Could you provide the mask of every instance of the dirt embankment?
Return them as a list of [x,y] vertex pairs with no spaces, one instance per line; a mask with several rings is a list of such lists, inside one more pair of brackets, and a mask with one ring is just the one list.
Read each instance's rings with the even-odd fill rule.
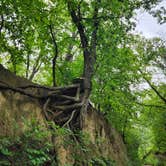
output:
[[[98,113],[90,104],[88,108],[88,112],[84,115],[84,119],[82,127],[80,129],[80,101],[81,95],[77,93],[79,93],[80,88],[78,85],[74,85],[63,88],[61,87],[56,88],[46,87],[34,84],[26,79],[19,77],[7,70],[0,64],[0,136],[12,136],[20,134],[26,130],[25,119],[30,121],[34,118],[44,127],[48,130],[47,125],[47,121],[53,121],[55,124],[66,127],[70,127],[71,130],[79,129],[88,134],[90,142],[89,144],[89,148],[91,152],[91,157],[95,158],[101,157],[105,158],[109,158],[115,161],[118,166],[123,166],[127,165],[127,160],[126,149],[120,136],[116,130],[106,121],[102,114]],[[60,165],[70,164],[74,166],[75,160],[72,155],[74,147],[69,147],[59,146],[56,150]],[[55,144],[58,144],[59,138],[55,139]],[[79,143],[78,141],[75,145]],[[83,158],[87,155],[83,156]]]

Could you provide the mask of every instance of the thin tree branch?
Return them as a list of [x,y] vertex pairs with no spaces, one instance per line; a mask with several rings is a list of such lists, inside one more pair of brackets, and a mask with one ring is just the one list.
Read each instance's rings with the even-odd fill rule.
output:
[[143,162],[152,152],[152,149],[146,153],[142,158]]
[[[32,81],[33,78],[33,79],[35,75],[38,71],[40,69],[40,66],[41,66],[42,62],[40,62],[40,59],[41,59],[41,55],[39,55],[36,60],[36,63],[33,66],[32,72],[31,75],[29,76],[29,80]],[[40,62],[40,63],[39,62]]]
[[34,77],[39,70],[43,62],[41,61],[39,65],[37,66],[36,67],[31,74],[30,78],[28,79],[31,81],[32,81]]
[[166,109],[166,107],[165,107],[161,105],[148,104],[137,102],[135,102],[136,104],[147,107],[152,107],[159,108]]
[[155,87],[144,75],[144,73],[140,70],[139,70],[142,75],[144,79],[148,84],[151,88],[157,95],[163,102],[164,100],[165,105],[166,104],[166,100]]
[[[69,43],[68,50],[65,56],[65,60],[69,62],[70,61],[72,61],[73,56],[71,52],[72,52],[74,46],[73,43]],[[73,32],[71,37],[74,41],[78,33],[77,32]]]
[[4,17],[2,13],[1,18],[1,22],[0,31],[0,35],[2,30],[2,29],[4,25]]
[[[96,20],[102,20],[103,19],[104,21],[108,21],[106,20],[117,18],[117,19],[121,17],[117,17],[113,15],[109,15],[107,16],[98,16],[97,15]],[[87,18],[83,17],[80,19],[87,21],[85,20],[89,21],[93,21],[94,18],[93,17],[91,18]]]

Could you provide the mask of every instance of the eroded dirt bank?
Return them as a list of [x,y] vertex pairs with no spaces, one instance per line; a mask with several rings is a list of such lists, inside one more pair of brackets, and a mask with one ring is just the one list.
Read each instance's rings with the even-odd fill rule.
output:
[[[67,138],[76,142],[68,146],[63,145],[60,137],[55,137],[54,141],[56,154],[58,159],[59,165],[65,166],[65,164],[78,165],[86,165],[87,158],[99,158],[110,159],[115,162],[118,166],[126,166],[128,161],[127,156],[126,149],[120,136],[116,130],[105,120],[103,115],[99,113],[89,104],[87,113],[84,116],[84,120],[80,126],[80,109],[81,93],[79,85],[73,85],[65,87],[60,87],[54,88],[37,85],[23,78],[18,77],[0,65],[0,136],[8,136],[21,135],[26,129],[25,120],[30,121],[35,118],[42,127],[46,130],[50,130],[47,124],[48,121],[51,121],[57,125],[63,127],[70,128],[74,132],[80,130],[88,135],[88,151],[82,149],[76,151],[75,148],[80,142],[80,139],[76,136],[75,138],[71,137]],[[79,154],[83,162],[78,164],[77,159],[73,157],[74,152],[75,153]],[[51,142],[50,136],[48,138]]]

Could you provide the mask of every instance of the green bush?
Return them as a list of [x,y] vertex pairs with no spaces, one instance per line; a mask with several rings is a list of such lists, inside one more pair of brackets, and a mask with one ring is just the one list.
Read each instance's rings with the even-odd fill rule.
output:
[[90,165],[95,166],[116,166],[115,161],[113,161],[113,160],[102,157],[98,157],[100,158],[93,158],[90,163]]
[[33,166],[44,165],[48,163],[53,163],[54,158],[53,157],[53,147],[49,140],[49,136],[47,131],[41,127],[34,121],[32,121],[31,124],[28,124],[28,128],[22,135],[15,137],[4,137],[0,138],[0,165],[4,166],[11,165],[19,165],[24,166],[29,165]]

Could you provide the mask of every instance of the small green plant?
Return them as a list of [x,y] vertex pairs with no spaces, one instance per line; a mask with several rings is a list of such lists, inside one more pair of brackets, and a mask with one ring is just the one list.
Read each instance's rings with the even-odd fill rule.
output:
[[115,161],[104,157],[99,157],[97,158],[93,158],[90,162],[90,166],[116,166]]
[[37,123],[36,121],[32,121],[31,123],[27,124],[27,129],[22,135],[12,138],[14,137],[6,137],[0,138],[0,165],[20,165],[30,165],[34,166],[43,165],[47,163],[52,163],[52,153],[53,147],[48,138],[49,138],[48,132],[38,124]]

